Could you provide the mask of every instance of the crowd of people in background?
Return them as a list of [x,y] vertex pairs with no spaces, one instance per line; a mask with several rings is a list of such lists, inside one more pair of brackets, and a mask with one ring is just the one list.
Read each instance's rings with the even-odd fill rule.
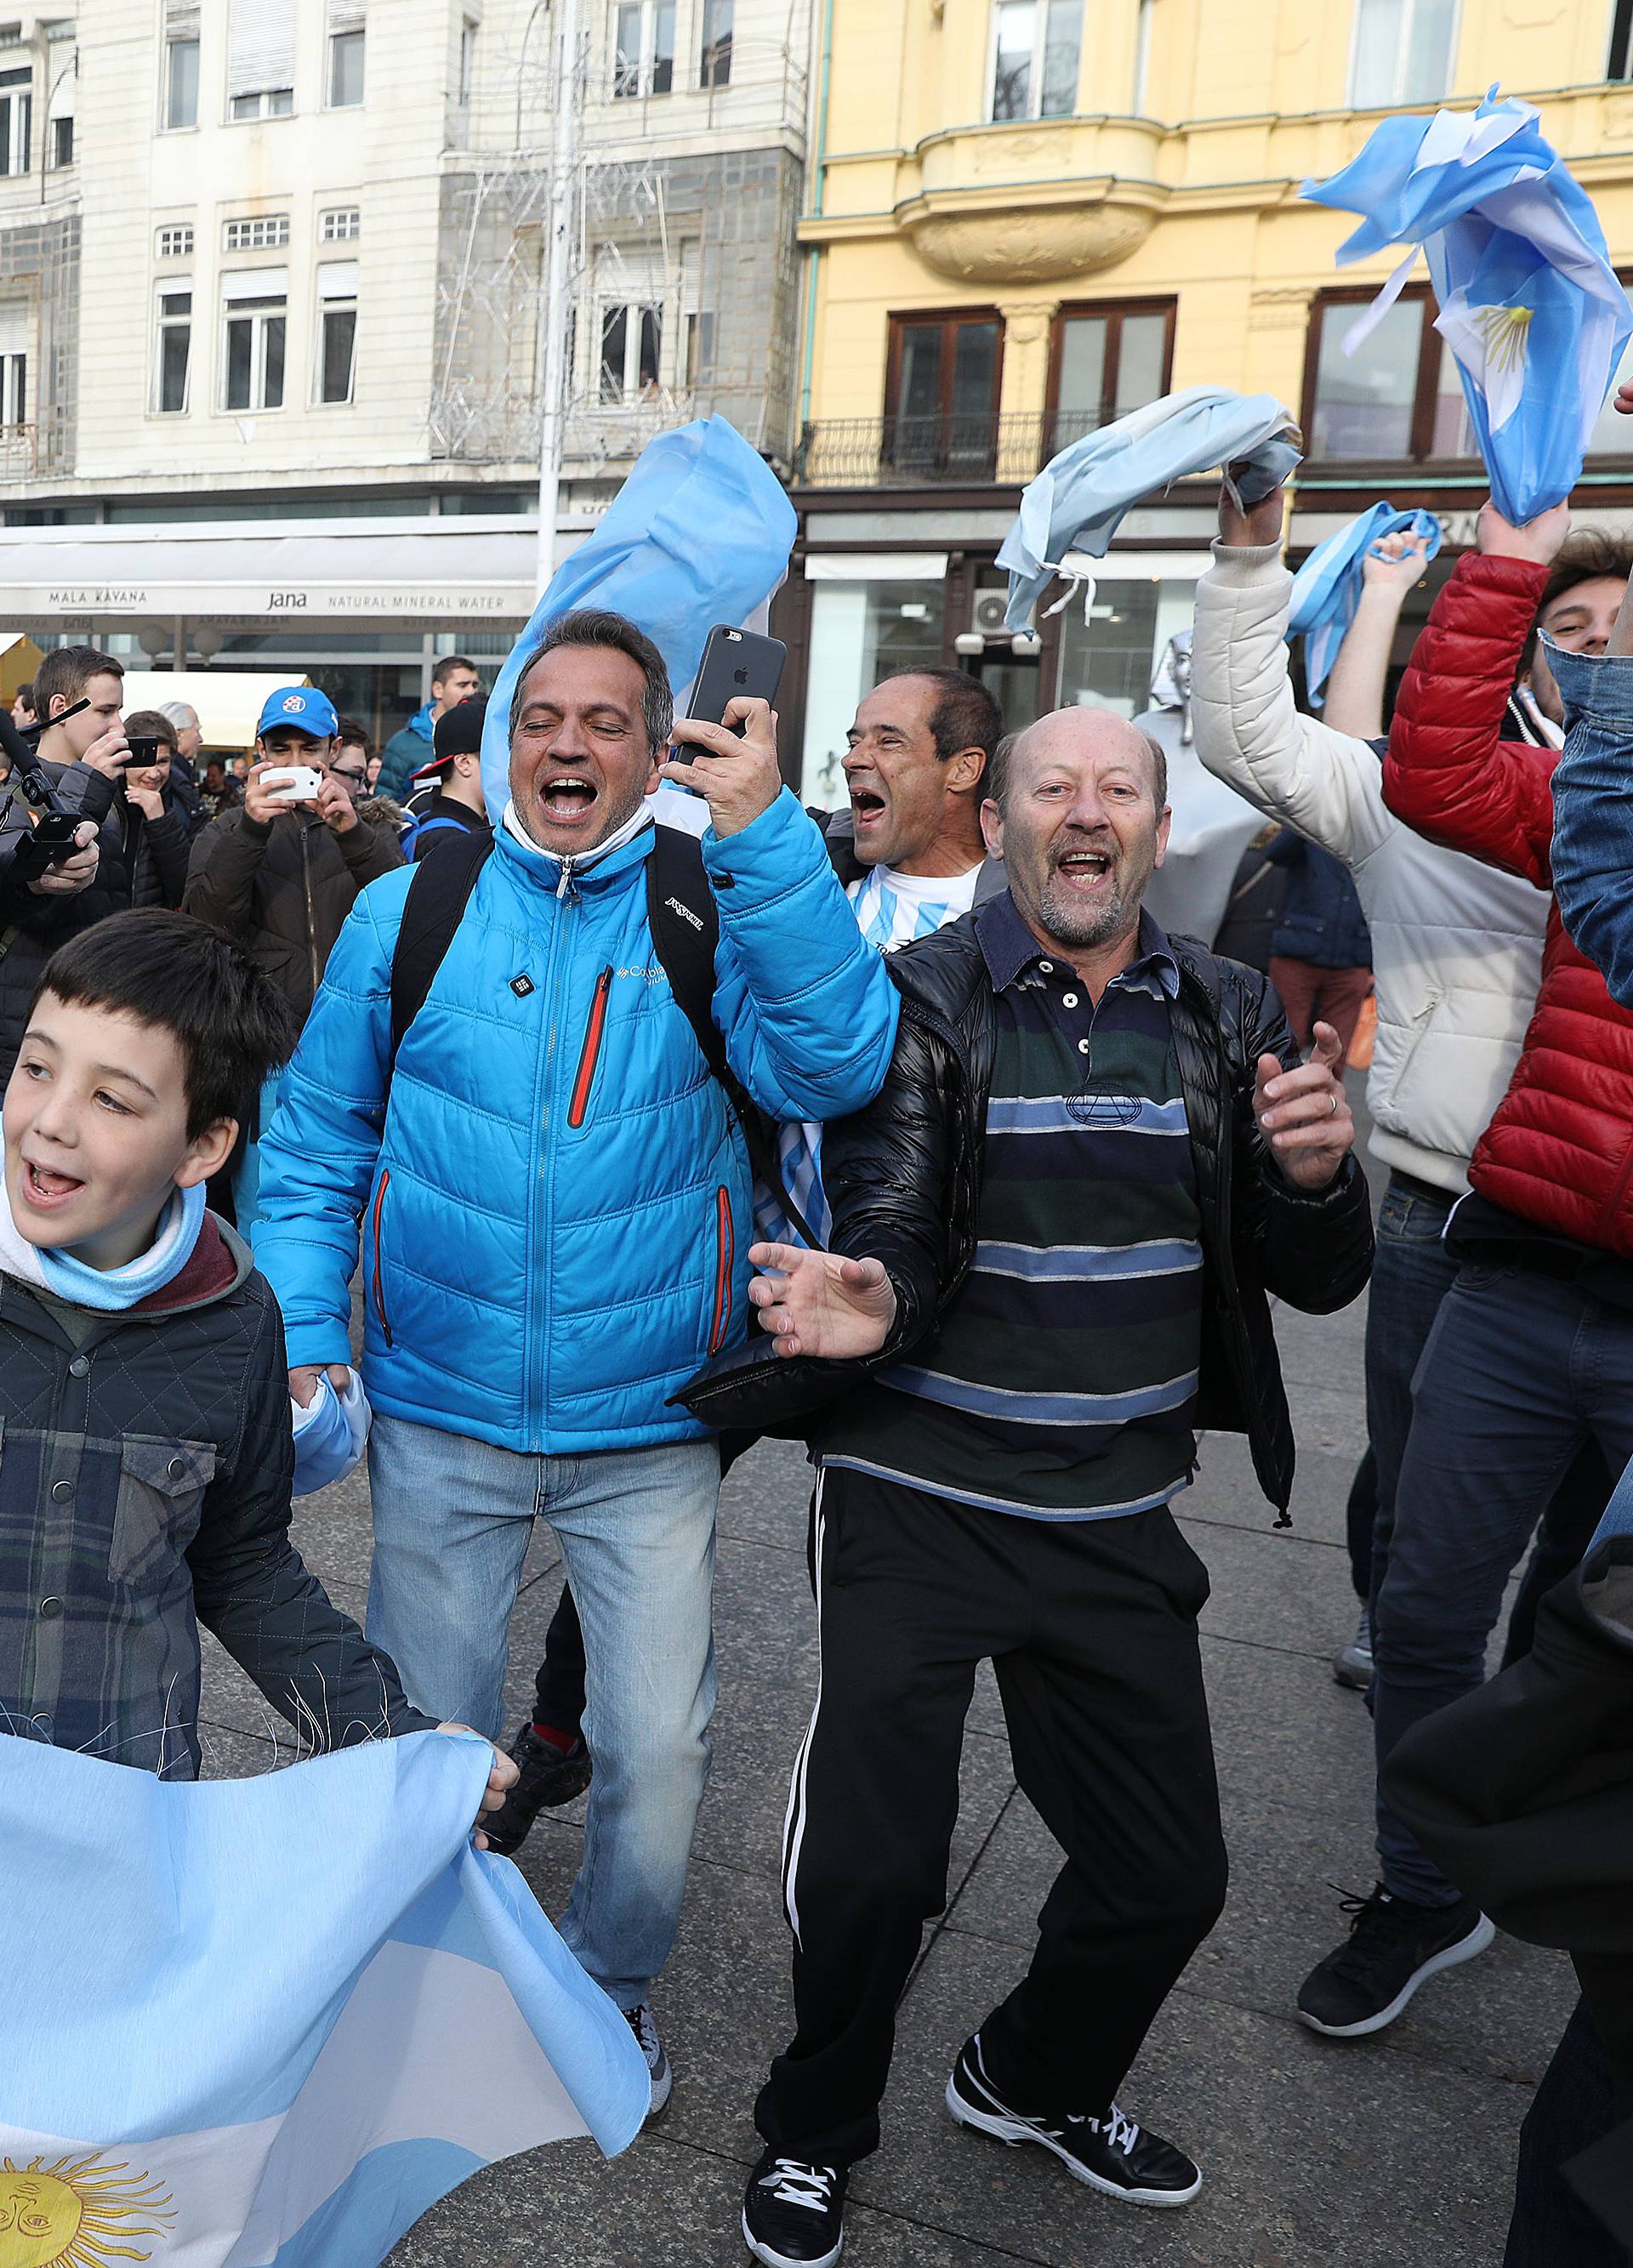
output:
[[[233,942],[295,1050],[264,1036],[173,1177],[237,1225],[281,1312],[292,1403],[354,1391],[351,1283],[361,1266],[374,1539],[367,1639],[312,1609],[355,1674],[384,1681],[389,1731],[454,1719],[499,1739],[509,1618],[535,1515],[555,1527],[566,1575],[530,1712],[492,1788],[491,1846],[514,1852],[543,1809],[590,1789],[583,1862],[561,1933],[630,2019],[661,2110],[671,2081],[653,2001],[678,1917],[715,1692],[709,1589],[720,1467],[758,1433],[796,1432],[809,1446],[822,1680],[793,1773],[783,1865],[797,2029],[762,2091],[743,2235],[770,2268],[824,2268],[839,2257],[850,2171],[876,2144],[898,1999],[945,1885],[964,1722],[979,1661],[994,1660],[1016,1776],[1063,1852],[1027,1976],[973,2028],[947,2080],[947,2109],[969,2129],[1046,2151],[1093,2191],[1148,2206],[1188,2202],[1201,2171],[1119,2102],[1148,2027],[1221,1909],[1226,1869],[1196,1631],[1208,1576],[1171,1518],[1209,1427],[1245,1433],[1263,1492],[1285,1519],[1296,1453],[1270,1303],[1326,1313],[1371,1288],[1364,1354],[1368,1445],[1347,1509],[1358,1623],[1334,1674],[1367,1694],[1378,1770],[1378,1879],[1297,1993],[1298,2017],[1332,2039],[1371,2037],[1522,1904],[1448,1824],[1471,1771],[1459,1735],[1514,1570],[1528,1562],[1504,1656],[1520,1676],[1573,1616],[1601,1641],[1615,1611],[1578,1574],[1633,1447],[1633,931],[1627,747],[1631,548],[1554,511],[1516,528],[1488,505],[1387,698],[1402,607],[1426,568],[1421,540],[1381,544],[1318,714],[1296,690],[1279,488],[1248,509],[1227,483],[1212,566],[1146,719],[1080,706],[1012,732],[976,675],[913,668],[867,689],[846,740],[845,810],[806,814],[783,784],[770,711],[740,702],[723,727],[676,717],[661,654],[632,622],[585,610],[550,626],[506,718],[509,801],[497,826],[482,761],[488,704],[467,657],[440,659],[427,704],[381,751],[311,683],[275,692],[248,760],[211,750],[185,703],[124,715],[122,664],[86,646],[50,652],[12,707],[74,831],[48,864],[27,854],[41,814],[14,766],[0,790],[0,1084],[50,1071],[64,1003],[127,998],[87,945],[116,916],[185,917]],[[1628,2254],[1562,2168],[1609,2134],[1633,2072],[1633,1998],[1600,1961],[1527,2128],[1508,2268],[1597,2268]],[[1218,784],[1262,821],[1226,889],[1179,850],[1193,778]],[[1373,1224],[1345,1073],[1365,1071],[1371,1153],[1388,1182]],[[1575,943],[1555,902],[1554,769],[1578,717],[1561,812]],[[281,1607],[279,1668],[240,1656],[282,1708],[299,1649]],[[33,1719],[27,1664],[0,1653],[0,1707]],[[41,1211],[78,1186],[35,1133]],[[706,803],[707,829],[672,821],[679,796]]]

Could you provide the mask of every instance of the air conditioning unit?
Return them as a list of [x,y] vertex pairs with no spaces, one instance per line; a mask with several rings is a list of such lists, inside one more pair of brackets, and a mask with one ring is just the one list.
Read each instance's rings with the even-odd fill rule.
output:
[[1008,639],[1009,634],[1003,623],[1008,604],[1008,590],[978,590],[974,597],[971,622],[972,630],[987,640]]

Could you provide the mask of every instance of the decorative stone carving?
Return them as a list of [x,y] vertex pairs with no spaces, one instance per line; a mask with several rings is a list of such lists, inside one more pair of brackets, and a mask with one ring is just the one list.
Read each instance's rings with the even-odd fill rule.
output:
[[1253,291],[1251,296],[1251,324],[1256,329],[1290,328],[1304,328],[1307,322],[1312,294],[1306,287],[1272,287]]
[[930,268],[955,281],[991,284],[1048,281],[1103,270],[1127,258],[1142,244],[1155,224],[1155,211],[1141,204],[1112,203],[1105,194],[1072,203],[962,206],[955,210],[923,204],[907,209],[901,218],[918,254]]

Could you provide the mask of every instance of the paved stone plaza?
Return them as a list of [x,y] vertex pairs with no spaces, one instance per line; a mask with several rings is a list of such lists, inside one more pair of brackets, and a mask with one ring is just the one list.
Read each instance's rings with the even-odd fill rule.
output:
[[[1371,1887],[1369,1723],[1362,1700],[1334,1685],[1328,1660],[1355,1619],[1341,1539],[1344,1496],[1362,1445],[1362,1307],[1321,1322],[1282,1316],[1282,1341],[1301,1445],[1293,1529],[1276,1535],[1238,1440],[1210,1437],[1184,1521],[1214,1580],[1202,1629],[1233,1879],[1228,1911],[1162,2014],[1125,2092],[1125,2107],[1197,2154],[1208,2183],[1196,2205],[1173,2214],[1124,2209],[1078,2187],[1039,2153],[1011,2151],[954,2128],[940,2105],[946,2071],[963,2038],[1017,1975],[1053,1865],[1048,1837],[1013,1784],[994,1688],[984,1679],[969,1728],[951,1896],[905,2001],[883,2147],[855,2176],[846,2256],[858,2268],[1498,2268],[1518,2126],[1574,1996],[1565,1960],[1500,1938],[1489,1955],[1432,1984],[1379,2043],[1326,2043],[1294,2021],[1293,1993],[1311,1962],[1337,1940],[1337,1890]],[[765,2059],[788,2032],[787,1948],[775,1874],[788,1765],[811,1703],[816,1661],[804,1556],[807,1472],[796,1449],[764,1443],[730,1475],[722,1499],[717,1610],[720,1685],[713,1772],[701,1816],[682,1933],[656,2004],[677,2080],[664,2123],[611,2168],[578,2142],[497,2167],[436,2208],[392,2255],[392,2268],[712,2268],[746,2260],[736,2224],[745,2171],[757,2152],[750,2114]],[[362,1476],[304,1506],[297,1537],[336,1599],[361,1615],[370,1543]],[[211,1644],[205,1702],[211,1771],[252,1773],[271,1762],[270,1712]],[[514,1618],[506,1723],[521,1716],[559,1583],[553,1541],[540,1528]],[[519,1860],[548,1911],[561,1910],[579,1855],[581,1805],[543,1818]]]

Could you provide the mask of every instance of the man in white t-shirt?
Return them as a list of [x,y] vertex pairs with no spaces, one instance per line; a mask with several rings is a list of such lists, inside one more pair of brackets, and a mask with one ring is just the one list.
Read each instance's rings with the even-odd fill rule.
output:
[[[1003,729],[997,703],[979,680],[957,670],[909,672],[883,681],[862,699],[849,733],[844,765],[850,806],[836,813],[813,813],[865,938],[886,953],[944,926],[1006,887],[1001,863],[987,858],[979,821],[983,777]],[[585,1676],[582,1639],[570,1592],[564,1587],[537,1677],[535,1708],[511,1746],[521,1774],[502,1810],[484,1823],[491,1849],[508,1855],[518,1848],[541,1810],[569,1801],[588,1786],[592,1765],[581,1730]],[[785,1187],[816,1235],[825,1239],[829,1215],[820,1180],[820,1126],[793,1124],[780,1130],[780,1160]],[[762,1236],[799,1241],[776,1199],[761,1191],[756,1226]]]

